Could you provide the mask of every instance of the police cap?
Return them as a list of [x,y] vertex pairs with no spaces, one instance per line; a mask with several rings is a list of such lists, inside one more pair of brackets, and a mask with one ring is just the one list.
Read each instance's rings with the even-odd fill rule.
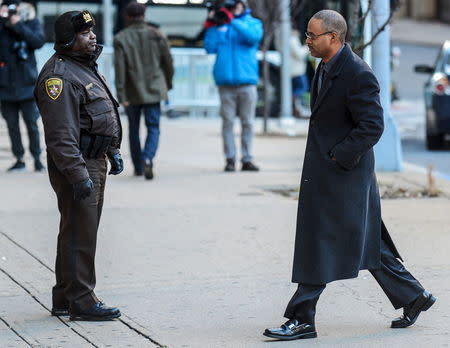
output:
[[56,19],[54,28],[55,32],[55,44],[63,47],[64,48],[71,48],[75,41],[76,34],[89,29],[95,26],[95,19],[89,11],[85,10],[83,11],[70,11],[65,13],[61,15]]

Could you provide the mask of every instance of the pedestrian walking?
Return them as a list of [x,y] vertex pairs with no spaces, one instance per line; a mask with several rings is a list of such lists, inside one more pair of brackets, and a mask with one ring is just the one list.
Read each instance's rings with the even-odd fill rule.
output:
[[0,95],[1,113],[6,122],[13,155],[17,160],[7,171],[24,171],[26,166],[23,158],[25,153],[20,130],[19,119],[19,113],[21,113],[26,126],[29,139],[29,149],[34,159],[34,171],[42,171],[44,167],[40,160],[41,148],[38,124],[39,114],[33,96],[33,90],[38,76],[34,51],[44,45],[45,41],[42,27],[36,16],[35,9],[31,4],[17,0],[8,0],[2,2],[0,9]]
[[290,39],[291,75],[293,99],[292,97],[293,113],[294,117],[299,118],[304,117],[297,106],[297,102],[301,105],[303,95],[309,90],[309,85],[306,70],[308,55],[308,48],[300,42],[300,34],[298,30],[292,28]]
[[430,308],[436,300],[405,268],[401,262],[401,258],[381,218],[380,199],[374,168],[373,146],[377,143],[383,132],[383,112],[379,98],[379,85],[370,67],[354,53],[345,41],[347,26],[344,18],[336,11],[324,10],[315,14],[309,22],[307,30],[307,44],[312,55],[322,59],[315,74],[312,85],[312,113],[309,128],[299,198],[292,282],[298,283],[298,288],[287,306],[284,316],[289,320],[278,328],[265,329],[264,336],[284,340],[316,337],[315,318],[316,304],[327,283],[341,279],[356,278],[361,269],[368,269],[377,281],[396,310],[403,307],[403,316],[392,321],[391,328],[404,328],[414,324],[421,312]]
[[57,196],[59,211],[61,215],[55,270],[57,284],[53,287],[52,296],[53,302],[52,315],[70,315],[70,320],[109,320],[120,316],[120,309],[108,307],[98,299],[94,292],[96,281],[94,260],[96,251],[97,233],[103,206],[108,157],[111,165],[109,174],[116,175],[123,171],[123,164],[120,153],[120,148],[122,132],[118,109],[119,104],[113,97],[103,76],[98,72],[96,62],[103,48],[96,44],[96,37],[93,31],[95,20],[89,11],[70,11],[59,16],[55,23],[55,53],[47,62],[40,73],[35,90],[35,97],[43,119],[50,182]]
[[222,121],[222,134],[224,150],[226,161],[225,172],[235,171],[236,149],[234,138],[234,122],[236,115],[240,118],[241,126],[241,143],[242,171],[258,171],[259,169],[253,162],[252,148],[253,128],[257,99],[257,92],[256,85],[259,79],[257,58],[256,53],[263,34],[263,29],[261,21],[253,17],[246,0],[225,0],[220,8],[212,7],[204,24],[207,29],[204,40],[204,46],[208,54],[217,54],[213,72],[215,81],[218,86],[221,103],[220,110]]
[[[144,21],[146,8],[144,4],[132,1],[125,8],[125,15],[128,26],[117,34],[114,41],[116,84],[118,100],[125,108],[129,123],[129,136],[130,150],[134,168],[134,174],[141,177],[144,173],[146,179],[151,180],[154,176],[153,165],[159,142],[160,130],[160,118],[161,112],[160,101],[168,99],[167,93],[172,87],[172,82],[174,71],[172,58],[168,41],[155,25],[149,25]],[[139,133],[141,116],[143,112],[148,135],[142,148]]]

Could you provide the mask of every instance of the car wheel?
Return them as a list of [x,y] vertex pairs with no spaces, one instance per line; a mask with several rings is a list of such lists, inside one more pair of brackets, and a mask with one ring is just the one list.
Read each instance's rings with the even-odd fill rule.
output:
[[443,148],[443,141],[444,139],[442,134],[435,135],[431,135],[427,134],[426,137],[426,141],[427,149],[430,150],[438,150]]

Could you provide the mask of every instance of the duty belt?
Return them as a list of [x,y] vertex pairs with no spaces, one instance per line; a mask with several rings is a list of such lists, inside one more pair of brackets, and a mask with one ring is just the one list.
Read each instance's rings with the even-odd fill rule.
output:
[[111,142],[112,138],[111,136],[107,136],[87,134],[83,133],[80,138],[80,149],[82,154],[85,159],[96,159],[103,158],[105,155]]

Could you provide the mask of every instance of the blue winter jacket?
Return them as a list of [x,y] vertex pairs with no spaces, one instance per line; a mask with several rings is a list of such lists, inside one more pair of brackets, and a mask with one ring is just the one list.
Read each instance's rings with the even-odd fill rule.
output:
[[258,64],[256,54],[258,47],[263,35],[262,21],[251,16],[249,9],[244,14],[233,19],[230,24],[226,24],[209,28],[206,32],[204,42],[204,47],[208,53],[217,55],[213,73],[217,85],[230,85],[257,84],[259,76],[258,71]]

